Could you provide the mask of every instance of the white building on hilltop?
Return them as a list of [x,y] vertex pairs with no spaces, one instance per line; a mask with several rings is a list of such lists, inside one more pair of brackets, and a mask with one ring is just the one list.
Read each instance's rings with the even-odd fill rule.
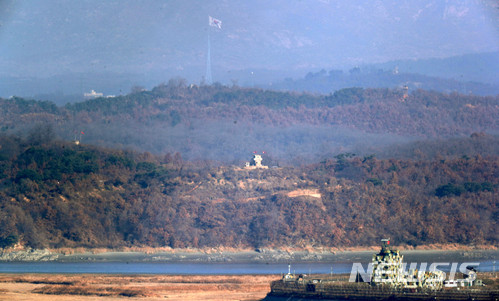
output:
[[268,166],[262,165],[262,163],[263,159],[261,155],[255,153],[253,156],[253,157],[252,161],[248,162],[246,162],[245,167],[245,169],[268,169]]
[[103,93],[96,92],[95,90],[91,90],[91,92],[89,93],[84,93],[84,97],[87,98],[94,98],[103,97]]

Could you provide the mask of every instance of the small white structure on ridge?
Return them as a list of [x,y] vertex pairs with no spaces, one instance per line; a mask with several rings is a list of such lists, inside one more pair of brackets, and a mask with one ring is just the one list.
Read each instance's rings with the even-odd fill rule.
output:
[[245,163],[245,169],[268,169],[268,166],[262,165],[263,157],[255,152],[253,156],[252,161],[248,162]]

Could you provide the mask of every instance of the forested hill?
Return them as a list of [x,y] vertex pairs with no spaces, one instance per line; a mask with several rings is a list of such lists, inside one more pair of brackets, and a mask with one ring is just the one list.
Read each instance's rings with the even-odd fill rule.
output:
[[[472,245],[498,245],[499,156],[495,155],[483,156],[426,156],[423,144],[418,159],[379,159],[374,156],[357,156],[348,153],[311,165],[260,170],[247,170],[234,166],[211,167],[205,164],[183,161],[179,153],[160,157],[145,153],[126,152],[58,141],[46,143],[39,140],[0,135],[0,247],[10,246],[18,242],[33,247],[112,247],[131,246],[210,247],[223,246],[239,248],[324,246],[328,247],[369,246],[383,237],[390,236],[400,244],[415,245],[438,243],[458,243]],[[498,137],[475,135],[459,141],[465,148],[498,144]]]
[[[493,76],[497,71],[484,72],[484,69],[493,68],[498,65],[491,62],[499,61],[497,54],[490,54],[490,61],[484,60],[478,60],[473,63],[466,62],[473,66],[460,71],[468,76],[478,78],[482,77],[490,82],[489,84],[481,82],[467,82],[463,81],[463,77],[456,74],[452,76],[447,75],[447,78],[424,75],[422,74],[439,72],[445,73],[451,70],[455,72],[460,68],[450,61],[441,60],[413,61],[406,61],[390,62],[385,64],[381,64],[385,70],[376,66],[368,66],[361,68],[357,67],[345,72],[341,70],[333,70],[327,71],[323,69],[315,73],[309,72],[305,77],[294,80],[290,79],[277,83],[272,83],[272,88],[276,89],[302,91],[311,91],[321,93],[326,93],[346,87],[398,87],[407,86],[411,89],[419,89],[439,91],[448,93],[455,91],[466,94],[471,93],[477,95],[495,95],[499,93],[499,85],[496,83],[497,79]],[[421,74],[402,72],[398,72],[399,64],[401,69],[410,70],[421,68]],[[482,68],[478,65],[488,63],[489,65]],[[473,75],[470,70],[477,70]],[[459,61],[459,58],[453,58],[454,60]],[[460,80],[452,79],[453,78],[460,78]]]
[[340,90],[328,95],[318,95],[223,86],[219,85],[203,86],[187,85],[182,79],[174,79],[149,91],[143,91],[137,87],[134,93],[119,97],[93,99],[59,108],[49,101],[35,101],[16,98],[0,99],[0,130],[5,133],[27,132],[33,125],[52,125],[53,135],[65,140],[79,139],[84,143],[116,148],[150,152],[154,154],[179,153],[186,159],[207,159],[240,164],[253,150],[266,151],[278,162],[304,161],[309,163],[345,152],[352,152],[360,154],[380,153],[385,146],[414,139],[430,139],[454,137],[466,137],[475,132],[497,133],[499,126],[499,96],[484,97],[458,94],[446,94],[421,90],[410,91],[405,97],[403,90],[350,88]]

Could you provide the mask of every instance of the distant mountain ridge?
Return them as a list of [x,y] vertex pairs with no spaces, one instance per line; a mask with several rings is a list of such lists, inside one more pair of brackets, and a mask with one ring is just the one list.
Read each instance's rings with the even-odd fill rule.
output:
[[499,51],[494,52],[468,54],[460,56],[456,56],[445,58],[437,58],[413,60],[402,60],[390,61],[385,63],[365,65],[366,67],[379,68],[386,70],[397,70],[402,73],[422,74],[423,75],[441,78],[453,79],[460,82],[469,82],[484,83],[499,86]]
[[103,2],[95,0],[85,0],[77,3],[69,2],[59,3],[45,2],[35,7],[14,1],[2,1],[2,38],[0,62],[0,74],[41,78],[61,74],[68,70],[84,74],[111,72],[115,74],[141,74],[162,73],[163,77],[147,87],[151,88],[167,78],[180,75],[197,84],[205,74],[207,43],[208,16],[212,15],[223,21],[222,29],[212,32],[213,71],[217,70],[226,76],[213,79],[223,82],[235,70],[263,69],[276,70],[299,70],[304,73],[322,68],[349,69],[358,65],[400,59],[443,57],[469,53],[497,51],[497,0],[465,0],[443,1],[432,0],[338,1],[294,1],[284,0],[247,2],[242,0],[205,2],[172,0],[168,1],[150,0],[146,6],[129,0]]
[[456,92],[465,94],[486,95],[499,95],[499,52],[472,54],[447,58],[437,59],[404,60],[392,61],[380,64],[371,64],[359,66],[346,71],[333,69],[329,70],[323,69],[317,72],[310,72],[303,78],[290,79],[267,86],[275,89],[284,90],[305,91],[321,93],[331,93],[337,90],[349,87],[378,88],[401,88],[406,86],[412,90],[419,89],[438,91],[447,93]]
[[[248,69],[222,72],[216,67],[213,72],[215,81],[226,84],[252,88],[256,87],[274,90],[301,92],[305,91],[324,94],[333,93],[338,90],[351,87],[374,88],[399,88],[407,85],[410,89],[421,89],[438,91],[448,93],[454,92],[486,96],[499,94],[499,52],[489,52],[442,58],[391,61],[377,64],[365,64],[345,70],[324,68],[318,71],[294,70]],[[0,77],[0,97],[20,96],[53,101],[60,105],[82,101],[84,92],[88,92],[92,89],[108,95],[126,95],[136,86],[143,87],[153,87],[164,81],[165,74],[183,74],[174,70],[143,74],[106,72],[102,73],[68,73],[45,78],[23,77]],[[189,72],[204,72],[204,66],[191,69]]]

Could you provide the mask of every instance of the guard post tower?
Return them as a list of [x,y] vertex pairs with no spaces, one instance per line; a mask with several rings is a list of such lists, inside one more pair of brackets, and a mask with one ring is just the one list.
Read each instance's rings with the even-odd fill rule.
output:
[[246,162],[245,167],[247,169],[268,169],[268,166],[262,165],[262,161],[263,161],[262,155],[258,154],[259,153],[254,152],[252,160],[250,162]]

